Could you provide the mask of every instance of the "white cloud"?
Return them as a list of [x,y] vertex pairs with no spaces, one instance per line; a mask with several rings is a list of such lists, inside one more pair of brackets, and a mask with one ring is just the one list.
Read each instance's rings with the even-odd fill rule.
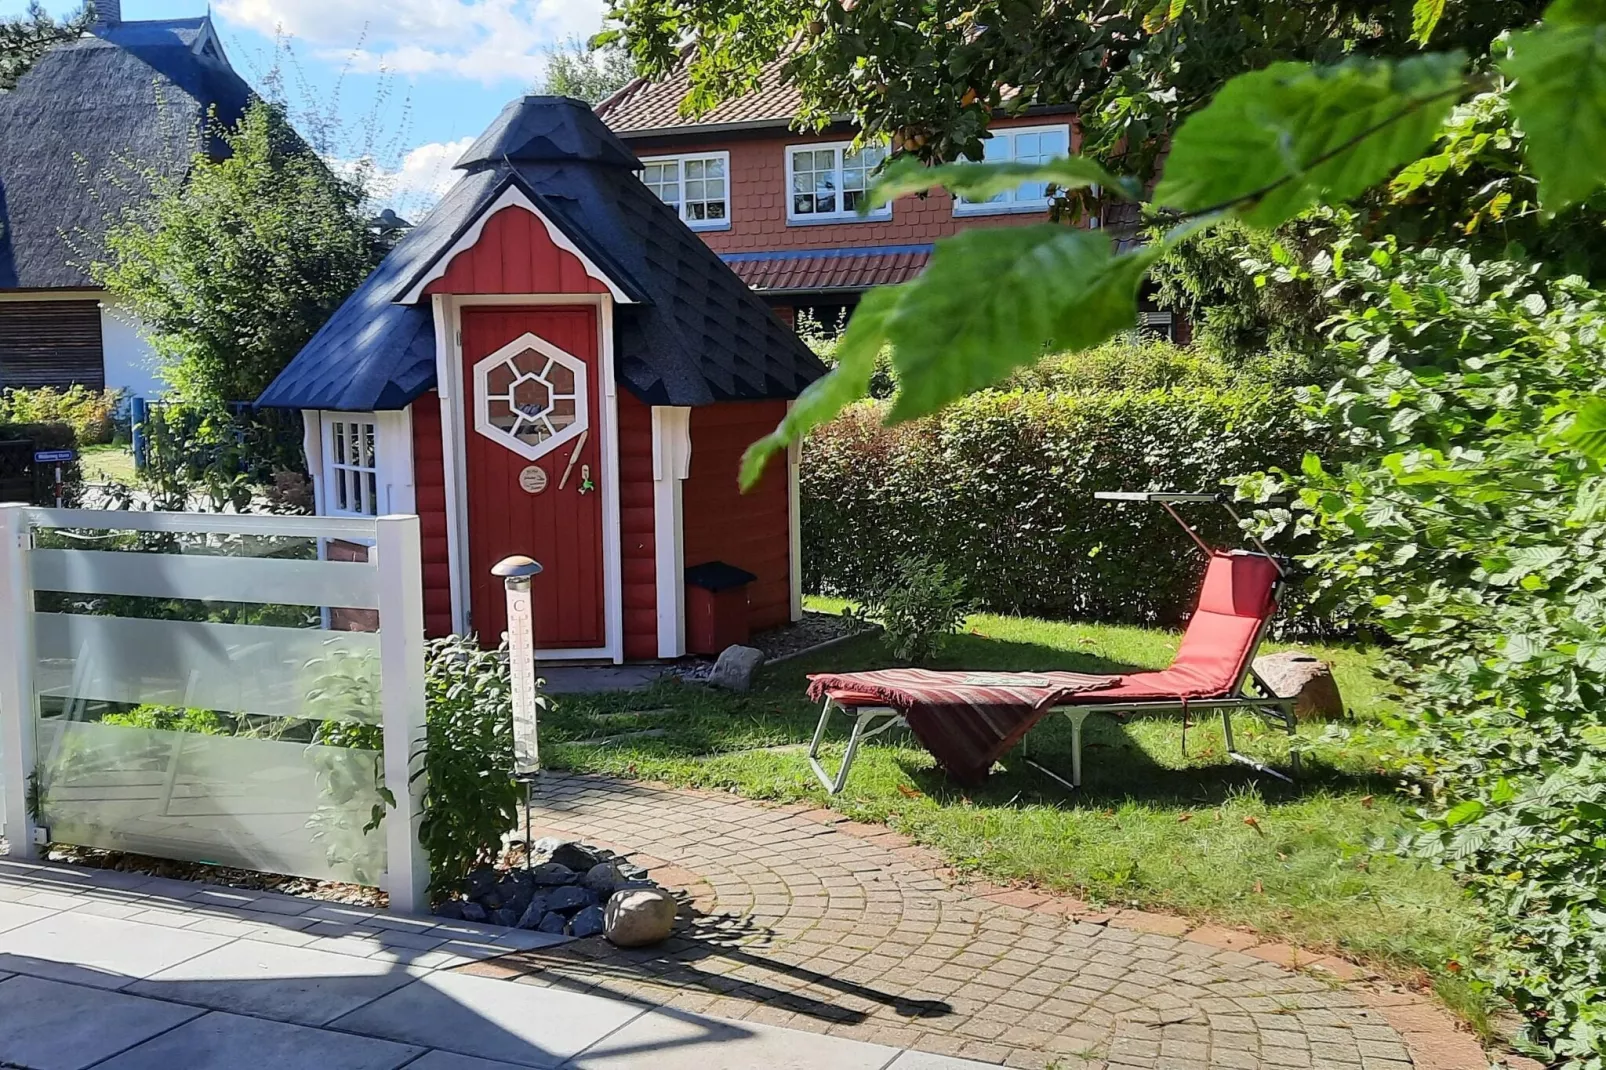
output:
[[533,83],[542,68],[544,48],[570,35],[587,36],[600,28],[606,0],[315,0],[218,0],[217,10],[226,20],[271,35],[279,31],[310,43],[327,59],[350,60],[357,71],[390,70],[406,74],[441,73],[491,84],[506,80]]
[[388,170],[368,162],[336,159],[329,162],[337,171],[361,179],[376,203],[395,209],[415,222],[462,176],[452,167],[475,139],[465,137],[453,141],[425,143],[407,152],[394,170]]

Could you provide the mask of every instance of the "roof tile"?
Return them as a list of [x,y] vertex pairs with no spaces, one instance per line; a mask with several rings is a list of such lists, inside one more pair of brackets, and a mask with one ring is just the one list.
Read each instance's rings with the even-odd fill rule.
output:
[[681,104],[691,90],[690,80],[683,66],[657,82],[638,78],[596,106],[596,113],[617,133],[626,136],[660,130],[738,124],[788,124],[801,109],[801,94],[780,74],[784,59],[777,59],[766,65],[759,74],[757,90],[721,103],[706,114],[694,118],[682,113]]
[[736,274],[754,290],[772,294],[792,292],[857,291],[874,286],[901,283],[918,275],[928,263],[930,248],[917,247],[902,251],[823,250],[810,256],[807,252],[774,257],[733,256],[726,258]]

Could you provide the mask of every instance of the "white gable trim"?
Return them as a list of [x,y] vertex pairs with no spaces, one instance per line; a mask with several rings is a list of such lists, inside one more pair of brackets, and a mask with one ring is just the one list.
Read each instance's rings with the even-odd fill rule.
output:
[[429,284],[444,276],[456,256],[477,244],[489,219],[505,207],[520,207],[537,218],[554,244],[573,255],[580,261],[589,277],[603,284],[617,303],[632,303],[630,298],[579,248],[565,232],[544,215],[517,185],[511,185],[482,211],[465,233],[453,245],[434,260],[427,271],[396,303],[414,304],[421,300]]

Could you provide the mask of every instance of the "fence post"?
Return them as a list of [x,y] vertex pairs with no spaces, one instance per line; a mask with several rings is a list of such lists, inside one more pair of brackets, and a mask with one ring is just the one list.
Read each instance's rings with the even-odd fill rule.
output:
[[0,671],[0,792],[0,811],[4,816],[3,830],[12,857],[30,858],[36,855],[33,818],[29,811],[29,784],[36,765],[35,729],[36,725],[33,679],[35,660],[32,620],[33,594],[28,553],[31,545],[30,526],[25,504],[0,504],[0,653],[12,663]]
[[133,457],[136,472],[143,471],[147,463],[146,451],[147,447],[147,438],[145,427],[147,416],[147,404],[145,398],[136,396],[131,400],[131,432]]
[[419,517],[410,515],[381,517],[376,520],[376,538],[384,779],[396,802],[384,822],[387,851],[385,886],[392,910],[401,913],[427,913],[428,858],[418,838],[422,812],[423,778],[412,779],[422,762],[412,760],[425,732],[424,625]]

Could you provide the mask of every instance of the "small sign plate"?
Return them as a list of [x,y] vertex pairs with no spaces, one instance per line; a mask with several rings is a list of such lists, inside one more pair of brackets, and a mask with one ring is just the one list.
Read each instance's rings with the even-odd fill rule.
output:
[[526,492],[532,494],[538,494],[544,491],[548,484],[548,476],[544,469],[536,465],[531,465],[524,468],[519,475],[519,486]]
[[57,463],[70,462],[77,459],[77,451],[70,449],[49,450],[35,451],[32,457],[36,463]]

